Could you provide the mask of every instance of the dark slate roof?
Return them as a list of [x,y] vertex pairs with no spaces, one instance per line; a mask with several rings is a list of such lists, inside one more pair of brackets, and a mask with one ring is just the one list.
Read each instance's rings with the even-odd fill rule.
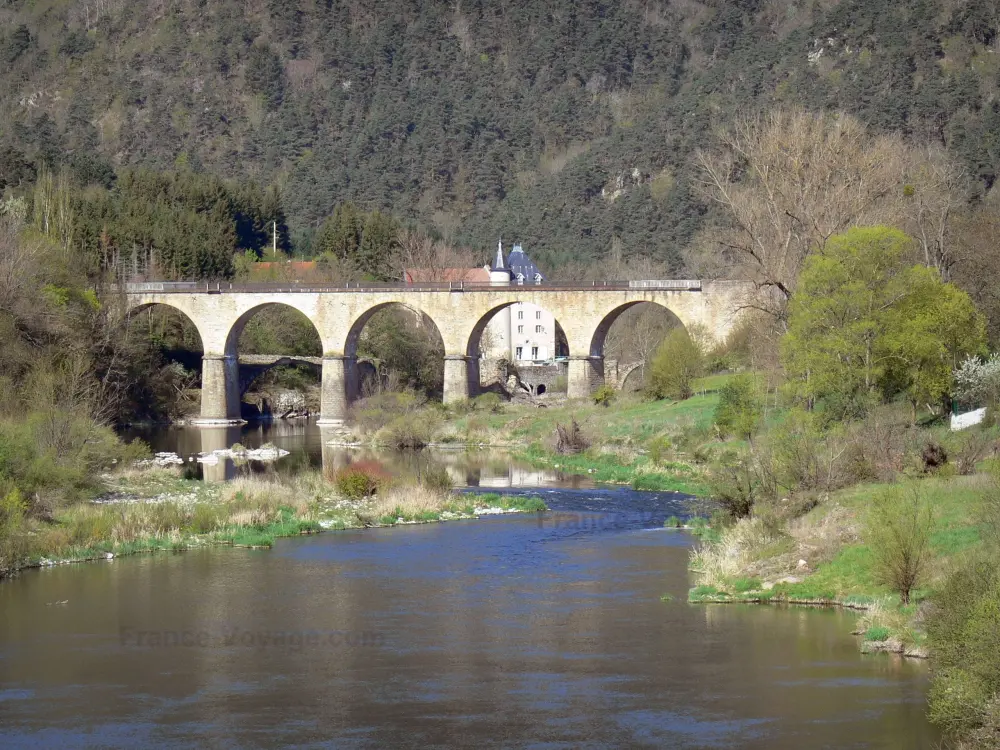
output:
[[[522,275],[524,279],[525,283],[535,283],[535,274],[540,274],[540,271],[534,262],[523,250],[520,244],[515,244],[507,259],[507,266],[510,270],[512,277],[516,279],[518,275]],[[542,280],[546,279],[542,274]]]

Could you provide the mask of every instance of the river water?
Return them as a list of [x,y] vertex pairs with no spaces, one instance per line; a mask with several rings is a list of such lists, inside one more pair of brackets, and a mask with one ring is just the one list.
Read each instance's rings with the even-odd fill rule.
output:
[[[310,747],[765,748],[925,748],[938,741],[925,716],[926,665],[885,655],[861,656],[851,635],[854,616],[832,609],[687,605],[689,536],[661,528],[664,517],[684,510],[680,496],[615,488],[566,487],[552,476],[538,478],[549,514],[333,533],[280,541],[269,552],[217,548],[31,571],[0,585],[0,747],[255,747],[292,744]],[[461,468],[473,480],[516,485],[531,472],[515,465],[501,478],[494,469]]]

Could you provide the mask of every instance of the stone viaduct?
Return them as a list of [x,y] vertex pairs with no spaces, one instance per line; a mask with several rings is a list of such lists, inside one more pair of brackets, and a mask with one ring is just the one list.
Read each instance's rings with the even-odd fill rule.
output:
[[350,401],[358,394],[357,347],[362,328],[375,313],[389,305],[402,305],[420,314],[427,323],[435,325],[445,346],[444,400],[447,404],[477,395],[479,381],[480,338],[493,314],[516,302],[529,302],[549,310],[565,333],[569,348],[568,397],[584,398],[604,379],[603,356],[605,339],[612,324],[627,308],[646,301],[666,308],[685,326],[699,325],[718,341],[727,337],[751,288],[743,282],[659,281],[598,282],[592,285],[495,285],[460,282],[413,285],[354,284],[341,287],[322,287],[299,285],[160,282],[125,285],[126,307],[133,313],[153,305],[165,305],[184,313],[198,330],[203,348],[201,424],[222,424],[240,420],[240,402],[238,342],[243,329],[252,316],[268,305],[284,305],[302,312],[313,324],[323,345],[320,423],[335,424],[344,420]]

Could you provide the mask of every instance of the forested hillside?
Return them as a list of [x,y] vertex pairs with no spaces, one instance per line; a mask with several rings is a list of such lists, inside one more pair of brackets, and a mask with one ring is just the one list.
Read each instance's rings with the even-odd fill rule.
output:
[[876,131],[894,131],[945,146],[968,174],[972,201],[990,189],[1000,168],[1000,58],[995,51],[1000,12],[998,0],[646,0],[522,0],[511,2],[361,0],[6,0],[0,8],[0,187],[29,186],[43,162],[56,171],[65,164],[79,182],[110,186],[124,168],[198,171],[279,188],[296,252],[308,252],[312,237],[336,204],[351,200],[364,211],[381,210],[461,245],[488,249],[499,232],[522,241],[545,264],[587,263],[616,248],[626,256],[646,255],[682,270],[681,251],[704,222],[708,202],[693,188],[693,153],[737,115],[779,104],[845,110]]

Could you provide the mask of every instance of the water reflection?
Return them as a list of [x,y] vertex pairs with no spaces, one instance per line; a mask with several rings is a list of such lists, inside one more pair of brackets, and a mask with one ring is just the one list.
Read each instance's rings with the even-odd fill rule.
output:
[[[430,466],[444,466],[456,487],[480,488],[484,490],[530,487],[583,489],[593,487],[594,483],[583,477],[567,475],[557,471],[535,469],[496,449],[478,450],[427,449],[420,451],[394,451],[333,445],[338,436],[337,428],[318,426],[313,421],[278,421],[226,427],[161,426],[131,430],[123,434],[127,439],[138,438],[148,442],[153,450],[175,452],[183,458],[189,475],[213,482],[225,481],[247,473],[273,473],[289,476],[307,469],[321,469],[328,475],[357,461],[379,461],[395,476],[419,476]],[[237,443],[252,449],[270,442],[290,453],[276,462],[241,462],[221,458],[217,464],[199,464],[194,459],[200,454],[228,448]]]
[[[35,572],[0,586],[0,706],[0,746],[272,746],[282,744],[347,747],[646,747],[792,750],[823,747],[928,748],[938,739],[924,717],[925,665],[880,656],[862,657],[850,635],[854,617],[840,611],[685,604],[689,540],[683,533],[585,523],[588,534],[530,517],[507,517],[476,522],[336,533],[309,539],[282,540],[272,552],[213,549]],[[582,507],[572,492],[552,491],[550,503],[562,513],[676,512],[673,496],[603,491],[584,492],[592,503]],[[382,635],[377,644],[269,644],[259,639],[268,634],[314,632]],[[169,646],[136,643],[136,633],[207,632],[207,645]],[[242,636],[227,645],[226,633]]]

